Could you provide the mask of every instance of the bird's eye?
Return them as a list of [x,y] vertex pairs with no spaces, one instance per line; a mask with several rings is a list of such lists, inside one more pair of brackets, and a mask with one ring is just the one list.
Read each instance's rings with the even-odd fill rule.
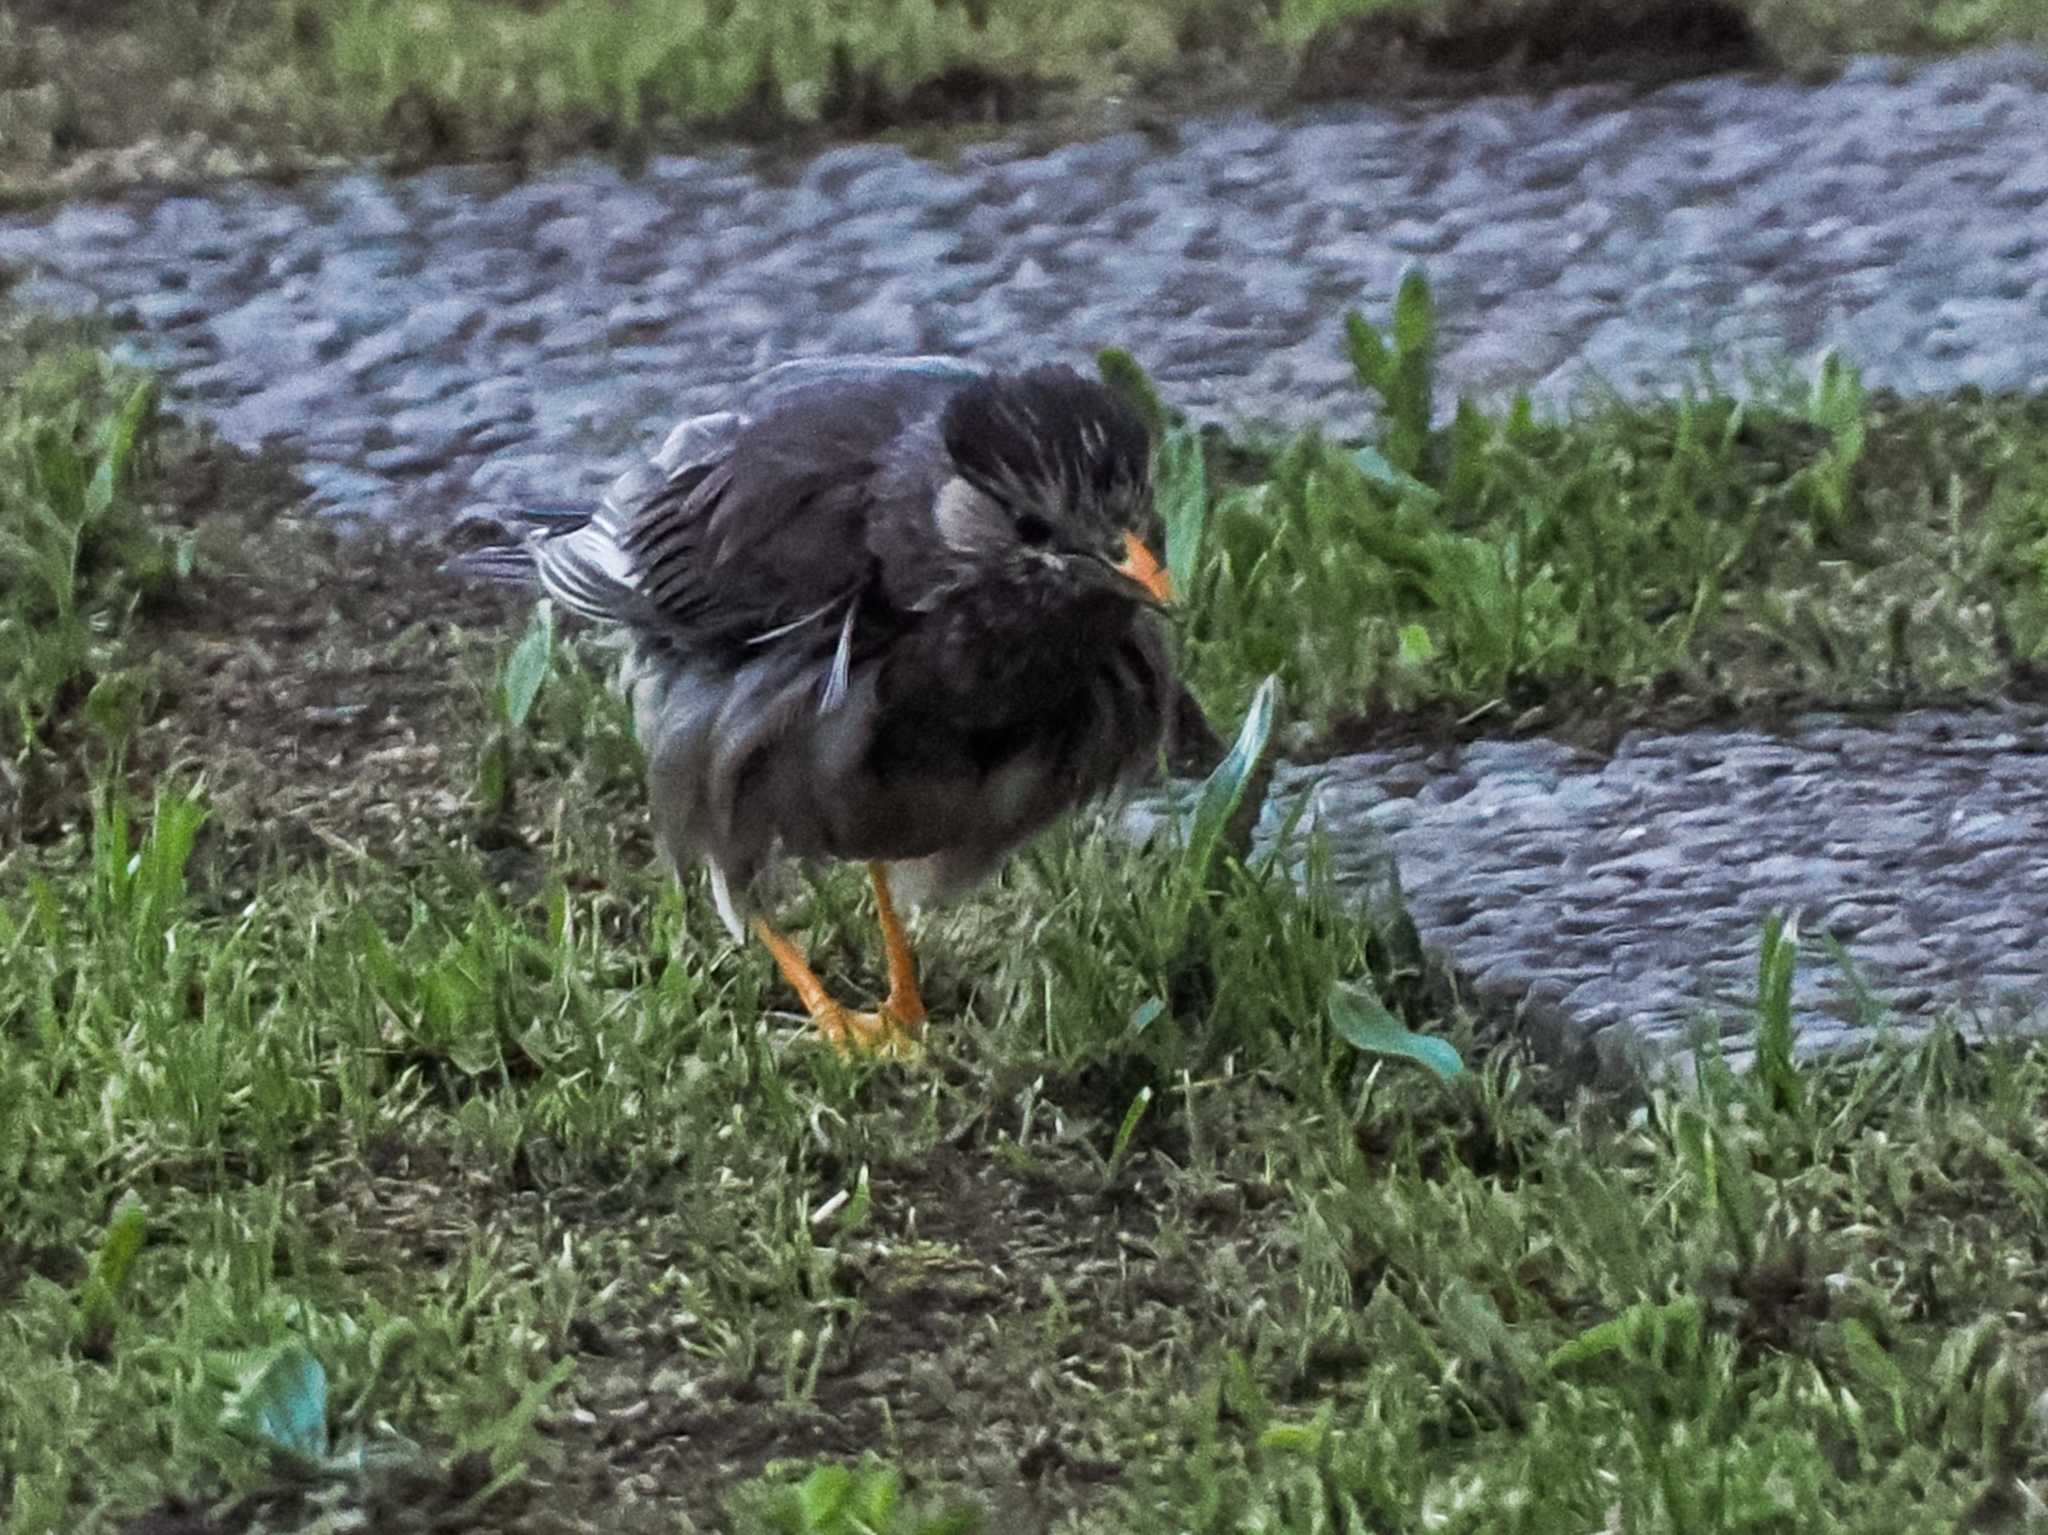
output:
[[1018,537],[1026,544],[1036,546],[1045,544],[1052,536],[1052,525],[1044,518],[1034,513],[1025,513],[1017,519],[1015,526]]

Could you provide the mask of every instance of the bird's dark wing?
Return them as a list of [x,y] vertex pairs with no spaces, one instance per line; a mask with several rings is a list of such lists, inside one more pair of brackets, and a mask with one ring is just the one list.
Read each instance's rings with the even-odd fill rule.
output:
[[[706,640],[748,642],[804,622],[839,603],[864,571],[866,539],[847,545],[847,534],[864,530],[861,508],[892,492],[876,485],[876,473],[908,422],[937,412],[951,393],[986,374],[974,364],[943,357],[856,357],[792,362],[768,370],[736,391],[728,410],[683,419],[655,454],[619,475],[594,511],[535,510],[523,544],[470,551],[450,562],[470,575],[522,583],[537,580],[551,597],[582,616],[666,634],[686,645]],[[897,472],[893,499],[904,500],[905,476]]]
[[787,364],[761,375],[735,396],[734,409],[681,422],[653,458],[620,476],[593,515],[576,527],[542,532],[530,544],[547,591],[578,612],[652,631],[691,648],[752,645],[814,624],[830,639],[871,578],[871,524],[876,517],[925,510],[887,504],[918,495],[919,481],[900,472],[904,434],[937,414],[952,393],[983,374],[971,365],[944,358],[855,358]]
[[749,417],[713,462],[678,466],[655,493],[630,510],[619,541],[634,569],[636,595],[666,628],[692,644],[751,644],[810,622],[832,630],[872,580],[874,524],[878,518],[926,513],[931,487],[898,471],[905,435],[937,414],[948,397],[975,374],[963,370],[852,364],[785,373],[749,400]]
[[813,394],[909,391],[934,383],[946,394],[987,375],[987,369],[964,359],[938,356],[855,355],[841,358],[796,360],[769,368],[750,381],[729,408],[749,417],[759,417],[796,400]]

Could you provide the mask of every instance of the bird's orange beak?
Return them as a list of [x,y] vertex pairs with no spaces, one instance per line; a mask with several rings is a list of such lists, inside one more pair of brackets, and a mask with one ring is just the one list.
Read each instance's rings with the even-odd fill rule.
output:
[[1126,530],[1125,534],[1127,559],[1116,567],[1119,573],[1143,586],[1156,601],[1163,603],[1171,602],[1174,596],[1170,574],[1135,533]]

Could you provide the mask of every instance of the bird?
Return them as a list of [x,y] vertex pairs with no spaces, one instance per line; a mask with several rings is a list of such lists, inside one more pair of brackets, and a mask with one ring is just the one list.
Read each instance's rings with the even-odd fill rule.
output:
[[[1102,383],[1056,362],[1002,371],[960,357],[867,357],[784,362],[740,386],[722,409],[681,419],[652,456],[624,471],[590,512],[535,512],[519,544],[474,552],[470,566],[501,579],[533,581],[562,608],[611,628],[624,642],[619,680],[644,752],[651,822],[679,877],[704,864],[718,916],[737,944],[757,937],[825,1040],[843,1053],[918,1054],[927,1014],[900,908],[955,900],[996,871],[1011,853],[1065,815],[1145,777],[1193,704],[1173,672],[1165,620],[1173,583],[1154,551],[1150,432],[1133,405]],[[834,998],[764,905],[777,870],[835,861],[867,865],[884,951],[888,992],[862,1012]]]

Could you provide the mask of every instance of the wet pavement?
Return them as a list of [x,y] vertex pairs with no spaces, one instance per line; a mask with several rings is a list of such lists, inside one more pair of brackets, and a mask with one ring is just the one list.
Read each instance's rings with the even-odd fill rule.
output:
[[1307,797],[1310,821],[1330,837],[1337,880],[1373,897],[1392,857],[1409,917],[1483,1010],[1511,1010],[1547,1047],[1610,1075],[1692,1047],[1703,1027],[1738,1066],[1754,1055],[1761,935],[1774,911],[1797,923],[1800,960],[1791,996],[1803,1056],[1856,1046],[1884,1026],[1910,1038],[1952,1010],[1968,1035],[2040,1028],[2048,975],[2048,709],[1916,710],[1879,722],[1814,713],[1775,733],[1751,728],[1624,736],[1610,755],[1538,739],[1374,752],[1276,772],[1268,825]]

